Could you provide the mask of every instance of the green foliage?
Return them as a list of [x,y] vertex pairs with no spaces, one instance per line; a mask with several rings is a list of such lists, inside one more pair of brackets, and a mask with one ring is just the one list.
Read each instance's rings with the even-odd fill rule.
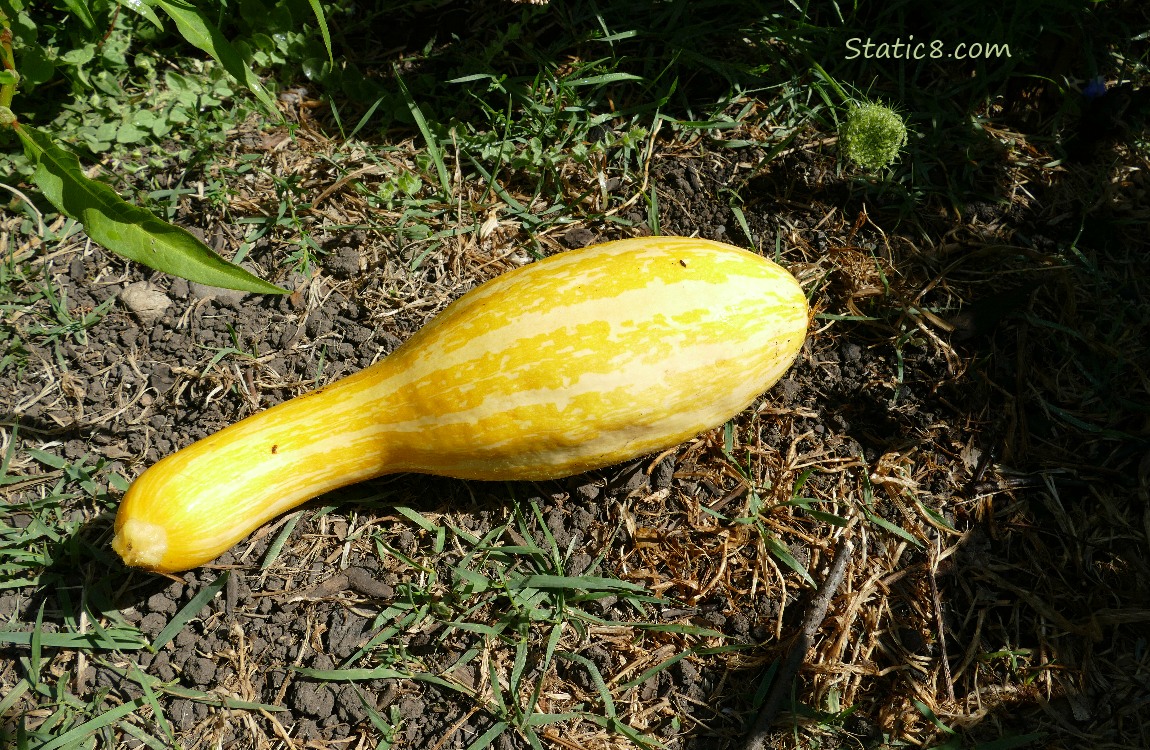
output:
[[19,125],[16,131],[24,144],[26,154],[37,167],[31,179],[59,212],[82,222],[89,238],[130,259],[156,269],[202,283],[258,293],[283,293],[287,291],[259,279],[247,271],[223,260],[187,231],[162,221],[145,209],[127,203],[105,184],[88,179],[83,173],[76,157],[58,146],[45,134],[27,125]]
[[[261,293],[283,293],[287,291],[260,280],[240,267],[223,260],[187,231],[167,224],[146,209],[128,203],[111,188],[84,175],[76,156],[57,145],[52,136],[26,123],[50,119],[53,132],[93,153],[157,142],[162,138],[178,139],[206,111],[220,113],[222,104],[234,94],[233,81],[241,81],[267,111],[276,112],[275,100],[248,61],[247,49],[230,42],[204,11],[180,0],[153,0],[128,6],[138,15],[122,12],[118,2],[66,3],[68,12],[31,8],[16,0],[0,4],[0,21],[4,26],[3,67],[6,75],[0,82],[0,124],[17,134],[25,159],[6,157],[7,167],[27,175],[57,211],[82,222],[91,239],[136,262],[201,283]],[[148,53],[131,54],[136,37],[163,32],[165,24],[154,8],[160,9],[187,44],[210,55],[211,60],[167,59],[156,46]],[[11,109],[18,84],[27,95],[52,87],[59,88],[67,81],[70,97],[22,96],[17,112]],[[216,116],[212,135],[222,138],[229,119]],[[181,63],[186,66],[183,73],[171,69],[164,66]]]
[[907,130],[901,116],[892,109],[882,105],[868,102],[854,107],[850,110],[840,135],[843,151],[847,157],[864,169],[870,171],[879,171],[889,166],[898,156],[901,149],[907,142]]

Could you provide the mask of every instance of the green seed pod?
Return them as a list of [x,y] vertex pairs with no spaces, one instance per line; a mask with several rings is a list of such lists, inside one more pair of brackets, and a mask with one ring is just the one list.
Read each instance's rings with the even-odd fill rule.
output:
[[848,158],[867,171],[876,171],[886,168],[898,157],[901,147],[907,143],[907,131],[902,117],[889,107],[869,102],[851,108],[840,136],[843,149]]

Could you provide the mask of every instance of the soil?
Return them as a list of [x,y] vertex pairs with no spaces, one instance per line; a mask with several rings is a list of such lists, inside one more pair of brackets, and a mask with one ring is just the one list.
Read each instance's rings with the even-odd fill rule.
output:
[[[912,703],[945,696],[944,661],[956,688],[946,719],[973,739],[1042,730],[1045,737],[1119,737],[1150,696],[1145,677],[1145,616],[1150,599],[1146,549],[1148,475],[1145,336],[1150,307],[1145,240],[1127,228],[1134,209],[1117,196],[1090,215],[1097,228],[1080,235],[1078,221],[1053,221],[1074,199],[1052,185],[1027,207],[1005,201],[907,218],[868,186],[833,173],[833,155],[798,150],[759,170],[754,155],[696,151],[662,155],[651,165],[663,233],[706,237],[779,255],[811,292],[817,314],[810,339],[792,371],[739,420],[728,447],[721,428],[663,455],[564,481],[507,486],[402,475],[348,488],[308,504],[274,561],[265,560],[286,520],[274,523],[209,566],[170,578],[124,569],[107,548],[112,515],[93,505],[79,544],[57,549],[44,587],[0,589],[0,617],[10,628],[30,630],[42,610],[47,631],[64,628],[85,586],[109,596],[87,606],[154,636],[199,592],[227,571],[227,585],[166,646],[77,662],[61,649],[50,657],[78,673],[71,691],[129,701],[145,695],[128,668],[199,695],[266,704],[282,711],[231,709],[169,691],[159,697],[175,737],[187,746],[257,747],[259,738],[296,747],[375,747],[381,739],[372,712],[398,724],[397,747],[463,748],[493,726],[493,717],[459,692],[409,678],[327,683],[292,670],[341,667],[387,625],[376,619],[421,573],[355,532],[372,526],[389,547],[448,576],[458,552],[434,553],[435,537],[393,509],[398,504],[481,535],[520,512],[536,543],[570,551],[565,572],[619,577],[656,591],[655,621],[714,629],[723,640],[603,626],[565,635],[564,647],[589,661],[560,661],[545,683],[602,712],[591,663],[611,686],[632,678],[652,653],[675,654],[687,643],[704,647],[627,693],[627,719],[672,748],[737,748],[755,715],[756,691],[799,627],[811,589],[748,529],[718,519],[742,516],[751,500],[737,463],[744,456],[764,494],[767,535],[821,581],[842,533],[858,541],[859,555],[798,681],[796,698],[822,711],[860,706],[836,719],[832,744],[880,745],[930,723]],[[286,274],[267,245],[256,246],[247,260],[258,273],[295,290],[287,297],[237,295],[150,273],[74,238],[42,264],[75,311],[107,309],[86,332],[33,348],[21,377],[11,367],[0,379],[4,423],[18,423],[17,447],[94,463],[129,480],[157,459],[261,409],[363,368],[389,352],[454,297],[518,261],[478,250],[434,253],[418,267],[365,231],[331,233],[314,272]],[[439,675],[482,636],[433,630],[398,633],[392,641]],[[620,222],[586,222],[553,234],[550,251],[651,231],[646,212],[633,207]],[[556,747],[627,746],[626,739],[585,722],[561,725],[545,738]],[[586,606],[604,620],[626,624],[637,617],[625,602],[608,596]],[[775,741],[786,747],[812,714],[787,713]],[[0,685],[13,686],[27,650],[9,646]],[[739,184],[748,234],[725,196]],[[11,501],[34,502],[43,484],[10,492]],[[499,749],[529,746],[511,730],[495,741]],[[1129,523],[1127,535],[1105,535],[1111,515]],[[451,674],[473,686],[481,677],[468,667]],[[796,485],[818,504],[795,508]],[[808,509],[850,519],[841,529]],[[1012,677],[1018,669],[1033,675],[1029,689]],[[51,475],[51,466],[32,464],[24,473]],[[1121,331],[1109,305],[1125,305]]]

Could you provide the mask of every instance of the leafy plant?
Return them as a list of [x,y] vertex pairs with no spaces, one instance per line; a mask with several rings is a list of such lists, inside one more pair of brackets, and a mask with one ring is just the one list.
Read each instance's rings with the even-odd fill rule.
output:
[[[206,284],[252,292],[278,294],[288,291],[262,280],[237,265],[225,261],[189,232],[163,221],[147,209],[127,202],[107,185],[85,176],[76,155],[59,145],[52,136],[20,120],[11,107],[21,79],[14,52],[16,38],[9,14],[0,8],[0,126],[16,133],[32,171],[30,179],[57,211],[82,223],[90,239],[125,257],[155,269]],[[210,53],[230,74],[240,79],[267,108],[274,111],[274,101],[234,47],[194,7],[166,0],[154,0],[191,44]],[[89,142],[98,148],[105,141],[134,142],[148,132],[159,135],[170,129],[167,121],[154,115],[143,115],[118,123],[104,123],[87,133]],[[33,43],[29,47],[30,86],[48,80],[53,66],[49,51]],[[79,66],[97,53],[86,45],[65,55],[66,61]],[[19,29],[36,28],[21,4],[13,3]],[[162,25],[150,4],[134,4],[130,6],[156,26]],[[71,4],[85,10],[74,13],[90,29],[96,22],[85,5]],[[98,91],[110,85],[107,76],[85,80]],[[115,46],[102,51],[116,60],[123,59],[124,49]]]

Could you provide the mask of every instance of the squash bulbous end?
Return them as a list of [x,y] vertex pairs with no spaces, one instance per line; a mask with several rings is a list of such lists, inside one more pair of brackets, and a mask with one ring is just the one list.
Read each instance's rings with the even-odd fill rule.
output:
[[154,570],[162,569],[161,563],[168,549],[167,532],[162,526],[138,519],[128,519],[117,525],[116,533],[111,545],[126,565]]

